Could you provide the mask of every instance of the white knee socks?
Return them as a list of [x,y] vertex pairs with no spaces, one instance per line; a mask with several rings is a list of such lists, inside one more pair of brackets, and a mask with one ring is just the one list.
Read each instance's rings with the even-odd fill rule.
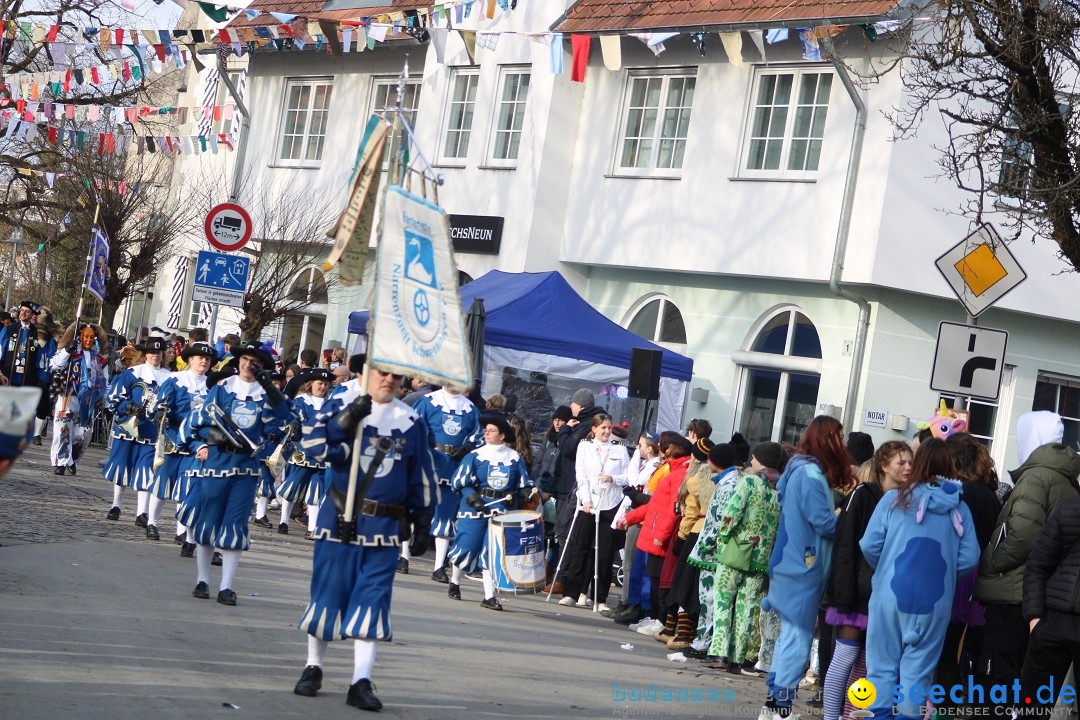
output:
[[358,639],[354,641],[354,670],[352,682],[354,684],[362,679],[370,679],[375,659],[376,649],[376,641],[367,639]]
[[295,502],[282,499],[281,504],[281,510],[280,523],[288,524]]
[[35,434],[38,438],[41,436],[46,420],[38,417],[35,421]]
[[[177,519],[176,526],[176,530],[175,534],[178,536],[184,535],[186,539],[187,528]],[[190,539],[185,541],[190,542]]]
[[311,666],[322,667],[325,651],[329,643],[326,641],[308,634],[308,654],[306,666]]
[[120,485],[114,485],[113,506],[119,508],[122,506],[122,500],[125,488]]
[[317,518],[320,506],[309,504],[307,509],[308,515],[308,523],[307,530],[311,532],[315,532],[317,524]]
[[455,565],[451,569],[451,583],[459,585],[464,573],[463,569]]
[[137,500],[137,515],[149,514],[148,513],[150,498],[151,494],[147,491],[138,491]]
[[266,516],[267,512],[267,508],[269,500],[265,497],[261,496],[257,497],[255,518],[260,519]]
[[196,550],[197,572],[197,582],[204,582],[209,584],[209,575],[214,549],[211,545],[196,544]]
[[403,542],[400,548],[400,557],[407,561],[411,560],[411,555],[410,548],[408,543]]
[[223,590],[230,589],[236,573],[242,551],[238,550],[221,550],[222,558],[222,575],[221,584],[219,590]]
[[158,525],[160,518],[162,506],[164,505],[164,500],[151,493],[149,500],[149,517],[148,524],[156,527]]
[[450,540],[447,538],[436,537],[434,542],[435,550],[434,569],[438,570],[444,566],[450,546]]
[[482,572],[482,577],[485,599],[491,598],[495,596],[495,585],[490,570],[484,569]]

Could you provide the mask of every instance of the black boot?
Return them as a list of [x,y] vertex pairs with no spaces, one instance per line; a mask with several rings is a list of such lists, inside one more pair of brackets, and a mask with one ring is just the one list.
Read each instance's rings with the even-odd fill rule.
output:
[[301,677],[294,687],[294,694],[310,697],[314,697],[321,688],[322,674],[322,669],[317,666],[306,666],[303,671]]
[[353,684],[349,689],[347,699],[347,704],[364,710],[376,711],[381,710],[383,706],[381,702],[374,694],[374,687],[369,679],[362,679]]
[[448,596],[452,599],[461,600],[461,596],[460,589],[459,585],[454,583],[449,583],[448,590]]

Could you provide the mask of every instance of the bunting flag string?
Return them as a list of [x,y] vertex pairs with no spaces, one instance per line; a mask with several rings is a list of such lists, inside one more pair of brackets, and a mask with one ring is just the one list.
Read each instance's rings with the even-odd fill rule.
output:
[[[66,103],[46,100],[12,100],[0,95],[0,114],[6,122],[15,114],[30,122],[66,119],[81,122],[97,122],[103,120],[112,125],[134,124],[141,119],[166,116],[174,118],[180,126],[190,121],[220,122],[233,120],[236,115],[235,105],[179,106],[146,106],[142,105],[126,106]],[[0,94],[5,90],[6,85],[0,82]]]
[[91,149],[99,155],[121,154],[130,151],[140,155],[144,153],[170,155],[198,155],[204,153],[216,154],[234,149],[232,134],[228,133],[193,135],[138,135],[82,130],[32,122],[13,116],[7,122],[2,134],[3,139],[29,143],[43,136],[47,142],[79,150]]

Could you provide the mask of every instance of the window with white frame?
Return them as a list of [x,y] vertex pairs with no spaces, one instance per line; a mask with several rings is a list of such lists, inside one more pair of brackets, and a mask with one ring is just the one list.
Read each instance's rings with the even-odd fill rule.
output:
[[303,166],[315,166],[321,161],[326,137],[328,114],[332,90],[331,80],[327,79],[309,79],[287,80],[284,101],[281,139],[278,161],[283,164]]
[[750,108],[741,174],[750,177],[810,177],[818,170],[830,97],[833,74],[830,70],[808,69],[761,70],[756,74],[753,99]]
[[1047,410],[1061,415],[1064,425],[1064,444],[1074,449],[1080,448],[1080,400],[1080,377],[1076,377],[1040,372],[1037,379],[1032,407],[1032,411]]
[[678,307],[667,297],[655,297],[639,305],[633,312],[627,327],[630,331],[647,340],[661,343],[686,344],[687,340],[683,317]]
[[443,159],[448,160],[462,161],[467,157],[475,109],[476,92],[479,78],[478,72],[474,69],[455,68],[451,73],[450,96],[447,106],[447,117],[443,147]]
[[[399,78],[388,77],[380,78],[374,78],[372,106],[373,111],[377,111],[387,108],[396,107]],[[415,128],[415,121],[418,107],[420,91],[420,81],[409,81],[404,84],[401,102],[404,116],[411,127]],[[383,170],[389,166],[389,151],[383,155]],[[392,138],[388,138],[386,146],[388,150],[392,143]]]
[[500,74],[494,124],[490,161],[494,164],[514,166],[519,156],[520,144],[531,77],[531,73],[528,68],[514,67],[500,68]]
[[676,71],[629,71],[615,167],[615,173],[638,175],[675,173],[682,168],[696,82],[695,71],[683,69]]

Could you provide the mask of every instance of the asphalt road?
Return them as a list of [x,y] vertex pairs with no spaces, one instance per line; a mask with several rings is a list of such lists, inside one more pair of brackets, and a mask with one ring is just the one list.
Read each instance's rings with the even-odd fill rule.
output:
[[[195,581],[195,561],[181,558],[173,540],[172,503],[166,505],[159,542],[148,542],[133,524],[135,497],[129,491],[121,522],[106,521],[112,491],[96,467],[102,453],[91,448],[74,478],[52,476],[45,448],[32,447],[9,475],[0,480],[0,719],[76,719],[342,718],[366,714],[344,704],[352,667],[352,643],[332,643],[327,653],[323,689],[317,698],[296,697],[291,690],[306,661],[306,637],[294,627],[307,600],[311,546],[299,530],[287,536],[252,526],[252,550],[244,554],[234,586],[240,601],[235,608],[190,597]],[[392,617],[394,641],[380,644],[373,680],[387,717],[438,720],[477,718],[719,717],[756,718],[764,694],[763,681],[704,669],[697,662],[671,663],[665,646],[587,611],[544,602],[543,596],[501,596],[506,612],[498,613],[480,607],[481,584],[465,581],[461,603],[448,599],[444,586],[430,581],[431,554],[413,561],[413,573],[397,576]],[[700,701],[631,700],[635,692],[664,694],[665,689],[715,699]],[[212,568],[211,595],[216,593],[220,568]]]

